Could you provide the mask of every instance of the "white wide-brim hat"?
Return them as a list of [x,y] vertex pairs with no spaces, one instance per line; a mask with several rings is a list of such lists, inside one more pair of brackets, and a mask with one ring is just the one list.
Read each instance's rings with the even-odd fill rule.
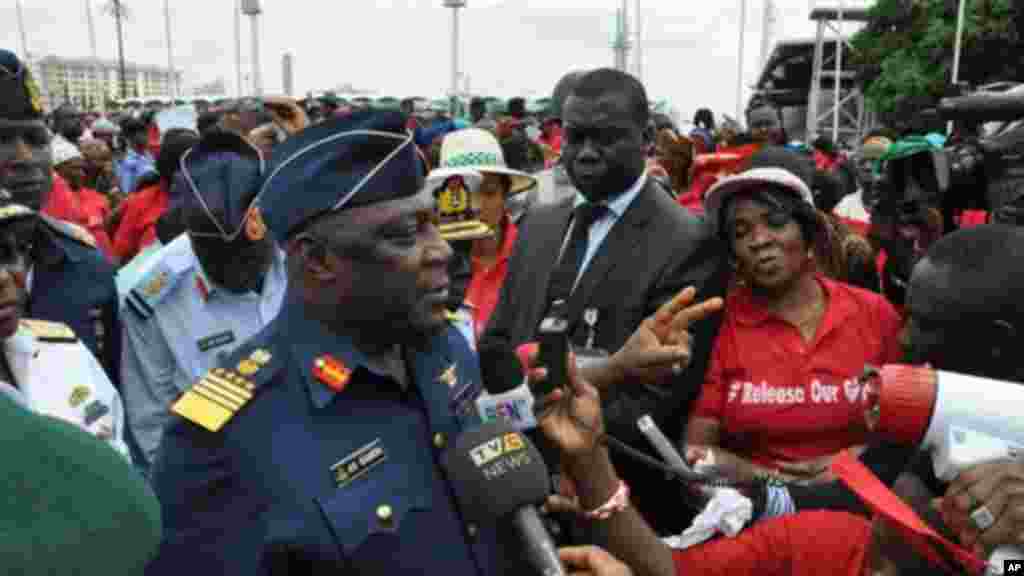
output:
[[499,142],[491,132],[476,128],[467,128],[447,134],[442,143],[440,167],[430,172],[427,177],[427,186],[437,187],[452,176],[464,176],[476,174],[481,177],[488,173],[507,175],[511,178],[511,185],[508,193],[509,197],[537,187],[537,180],[531,175],[524,172],[508,168]]
[[772,185],[791,191],[793,195],[813,208],[814,204],[812,191],[802,179],[791,172],[782,168],[774,167],[764,167],[751,169],[736,175],[728,176],[717,181],[706,193],[704,204],[706,216],[710,225],[714,228],[716,234],[720,219],[719,212],[726,200],[737,193],[753,189],[766,185]]

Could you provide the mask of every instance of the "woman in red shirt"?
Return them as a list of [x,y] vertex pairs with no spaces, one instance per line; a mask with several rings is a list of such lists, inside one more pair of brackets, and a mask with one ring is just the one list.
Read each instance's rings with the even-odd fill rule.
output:
[[181,158],[188,149],[198,141],[198,134],[190,130],[182,129],[172,129],[165,134],[156,166],[159,174],[159,182],[134,192],[120,204],[121,216],[114,237],[113,251],[119,262],[123,264],[128,262],[145,247],[157,239],[156,232],[156,223],[167,209],[169,203],[171,183],[178,169]]
[[754,168],[719,182],[709,190],[705,206],[709,220],[729,247],[737,270],[739,287],[727,298],[724,319],[715,344],[704,386],[688,425],[687,442],[694,446],[714,446],[715,466],[735,480],[746,481],[768,474],[808,481],[821,480],[832,457],[843,449],[864,444],[866,434],[860,404],[863,391],[858,379],[866,365],[881,365],[901,359],[898,337],[902,322],[894,309],[882,296],[829,279],[818,272],[814,244],[824,236],[808,185],[784,168]]

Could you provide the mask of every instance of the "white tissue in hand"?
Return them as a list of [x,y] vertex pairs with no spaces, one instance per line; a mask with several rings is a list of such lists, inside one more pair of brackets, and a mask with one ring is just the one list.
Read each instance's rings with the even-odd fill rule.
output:
[[730,537],[735,536],[752,518],[753,506],[751,500],[732,488],[714,488],[713,497],[702,512],[696,517],[692,525],[680,535],[662,539],[669,547],[676,549],[684,549],[708,540],[718,532]]

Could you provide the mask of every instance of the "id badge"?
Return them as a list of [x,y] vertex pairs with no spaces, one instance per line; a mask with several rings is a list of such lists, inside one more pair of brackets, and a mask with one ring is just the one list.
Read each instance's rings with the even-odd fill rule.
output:
[[577,368],[582,368],[599,360],[607,359],[610,356],[608,352],[600,348],[594,346],[599,315],[599,311],[595,308],[587,308],[583,314],[583,321],[586,326],[587,336],[585,347],[573,349],[577,360]]
[[590,365],[598,361],[607,359],[610,356],[608,352],[599,348],[574,348],[573,351],[575,355],[576,359],[577,368],[580,369]]

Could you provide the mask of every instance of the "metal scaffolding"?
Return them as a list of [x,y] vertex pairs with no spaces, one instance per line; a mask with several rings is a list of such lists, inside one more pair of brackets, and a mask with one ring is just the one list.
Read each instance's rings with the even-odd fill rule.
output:
[[[850,64],[848,57],[844,58],[844,50],[853,50],[848,38],[842,36],[842,23],[847,22],[868,22],[868,10],[863,8],[844,9],[842,5],[838,8],[815,8],[809,17],[817,26],[811,83],[808,101],[806,131],[806,140],[809,144],[822,134],[829,134],[836,143],[844,141],[852,143],[862,138],[871,123],[866,109],[862,89],[855,84],[856,72]],[[835,35],[834,39],[826,38],[826,29]],[[826,54],[826,48],[830,49],[831,54]]]

